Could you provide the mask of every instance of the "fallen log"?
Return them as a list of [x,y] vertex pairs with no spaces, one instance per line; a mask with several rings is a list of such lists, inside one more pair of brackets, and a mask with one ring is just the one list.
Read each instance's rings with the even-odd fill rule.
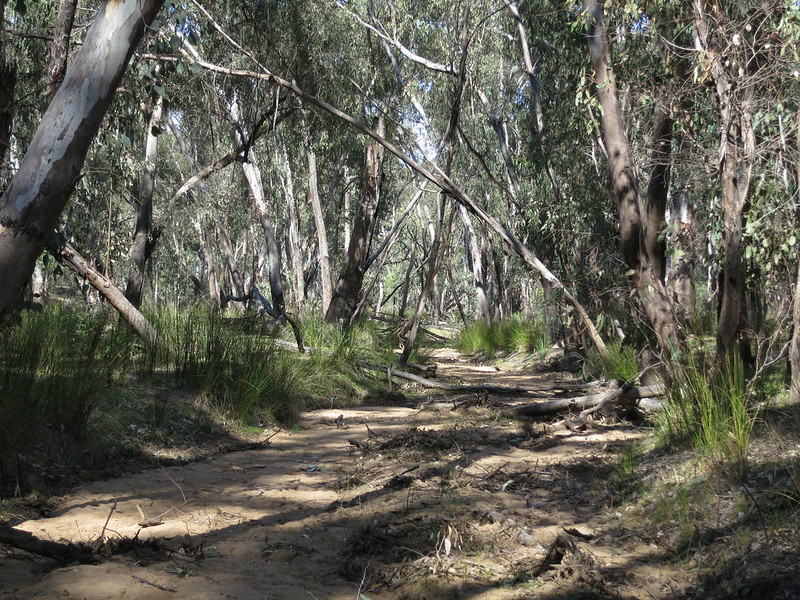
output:
[[91,563],[100,562],[100,557],[87,546],[38,539],[31,533],[13,528],[4,523],[0,523],[0,543],[18,549],[41,556],[58,560],[63,563]]
[[518,394],[549,391],[557,391],[581,389],[585,389],[589,386],[594,387],[601,385],[600,381],[587,384],[572,384],[568,383],[556,384],[534,384],[522,386],[501,386],[486,384],[454,385],[428,379],[415,374],[389,367],[380,367],[373,365],[364,365],[375,370],[385,370],[390,378],[395,377],[416,382],[426,387],[457,393],[486,392],[497,394]]
[[562,398],[534,404],[528,404],[509,409],[509,412],[517,416],[540,416],[573,409],[580,409],[585,411],[603,405],[620,401],[633,401],[637,405],[650,409],[660,408],[661,402],[641,402],[665,395],[665,387],[662,383],[648,386],[636,386],[618,385],[612,389],[597,394],[568,398]]

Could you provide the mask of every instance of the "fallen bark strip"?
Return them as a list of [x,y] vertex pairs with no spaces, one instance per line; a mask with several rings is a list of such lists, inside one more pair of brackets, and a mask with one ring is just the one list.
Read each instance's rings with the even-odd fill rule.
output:
[[[562,398],[540,403],[523,405],[509,410],[515,416],[540,416],[573,409],[587,409],[604,404],[616,402],[622,400],[626,401],[633,400],[644,400],[662,396],[665,392],[665,386],[661,384],[647,386],[629,387],[617,387],[602,393],[570,398]],[[661,403],[647,402],[647,408],[656,409]]]
[[[369,365],[369,368],[376,370],[385,370],[390,378],[396,377],[416,382],[426,387],[459,393],[464,392],[479,392],[483,391],[498,394],[516,394],[547,391],[582,389],[588,384],[535,384],[523,386],[499,386],[486,384],[456,385],[433,381],[412,373],[388,367],[380,367]],[[588,385],[594,387],[601,384],[596,382]]]

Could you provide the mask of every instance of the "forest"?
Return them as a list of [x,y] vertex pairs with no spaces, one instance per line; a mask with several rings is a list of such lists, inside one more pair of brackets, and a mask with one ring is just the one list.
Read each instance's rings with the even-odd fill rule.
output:
[[[0,0],[0,549],[0,593],[19,599],[53,593],[83,597],[290,598],[800,598],[800,243],[800,2],[793,0],[522,0]],[[91,577],[62,568],[78,563]]]

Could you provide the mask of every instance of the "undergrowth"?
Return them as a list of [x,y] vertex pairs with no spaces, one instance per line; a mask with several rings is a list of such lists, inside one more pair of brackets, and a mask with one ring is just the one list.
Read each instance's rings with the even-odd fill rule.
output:
[[619,341],[615,341],[607,345],[607,355],[603,356],[593,348],[589,349],[583,368],[585,378],[614,379],[632,383],[636,381],[639,371],[637,352],[635,347],[628,345],[624,345]]
[[498,352],[522,352],[536,355],[543,359],[546,355],[549,345],[549,341],[545,325],[542,320],[531,320],[517,314],[507,319],[487,323],[483,321],[474,321],[463,328],[457,340],[457,347],[460,352],[467,354],[482,352],[489,358],[495,357]]
[[110,314],[93,316],[72,312],[53,304],[42,313],[24,312],[18,325],[0,333],[0,426],[0,487],[19,487],[27,469],[28,458],[36,448],[45,454],[86,440],[89,416],[101,402],[107,402],[125,391],[124,374],[131,360],[133,338],[129,333],[110,326]]
[[744,480],[748,469],[748,453],[754,428],[758,418],[758,412],[752,400],[752,388],[747,385],[742,362],[737,353],[732,353],[722,364],[712,364],[702,355],[689,355],[685,363],[673,366],[666,404],[658,419],[658,432],[663,442],[672,447],[688,445],[699,451],[714,463],[725,466],[737,480]]
[[[26,473],[43,471],[42,462],[53,462],[41,453],[61,456],[92,444],[91,436],[106,437],[108,447],[117,446],[120,439],[142,431],[165,432],[178,430],[164,421],[184,419],[169,406],[170,390],[181,391],[180,397],[192,398],[186,409],[196,418],[195,410],[208,414],[210,418],[234,429],[293,421],[301,411],[329,404],[335,397],[339,406],[358,402],[377,384],[367,366],[389,364],[390,352],[380,350],[376,330],[364,327],[347,329],[309,318],[302,326],[309,352],[300,353],[238,318],[226,318],[207,310],[158,309],[147,314],[159,335],[158,344],[148,345],[131,333],[110,309],[87,313],[52,304],[41,313],[23,312],[19,324],[0,333],[0,474],[0,488],[24,490]],[[95,414],[100,414],[103,426],[90,426]],[[72,456],[60,462],[82,461],[82,456]]]

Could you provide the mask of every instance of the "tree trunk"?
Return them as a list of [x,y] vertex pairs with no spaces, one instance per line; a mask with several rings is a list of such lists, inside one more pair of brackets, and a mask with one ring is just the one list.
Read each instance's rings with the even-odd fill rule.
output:
[[[0,167],[4,162],[10,148],[10,144],[13,121],[14,101],[14,93],[16,85],[16,71],[15,66],[5,59],[6,53],[4,41],[0,30]],[[5,10],[6,0],[0,0],[0,24],[5,24]]]
[[67,68],[69,51],[70,39],[73,27],[77,3],[77,0],[60,0],[53,37],[50,55],[50,62],[48,70],[50,78],[50,87],[53,93],[57,91],[64,79]]
[[544,115],[541,99],[541,85],[536,66],[531,55],[526,30],[518,9],[517,2],[509,2],[508,7],[517,25],[526,73],[529,79],[531,100],[531,105],[533,109],[534,138],[538,138],[538,144],[545,161],[545,169],[557,200],[562,201],[566,200],[561,186],[556,175],[550,156],[546,147],[546,141]]
[[296,201],[294,194],[294,184],[291,167],[285,143],[281,138],[280,144],[276,144],[276,157],[281,175],[281,180],[286,198],[288,213],[288,227],[287,231],[288,243],[287,253],[291,266],[292,275],[294,279],[293,283],[294,293],[294,304],[297,311],[302,311],[305,298],[305,286],[301,256],[302,252],[299,237],[300,224]]
[[674,200],[670,213],[670,229],[674,232],[671,239],[671,243],[674,249],[674,256],[669,265],[667,277],[667,287],[678,317],[684,325],[689,325],[694,317],[696,299],[695,286],[695,252],[692,241],[694,234],[693,214],[683,191],[678,191],[672,195]]
[[[230,295],[234,298],[241,298],[247,295],[246,289],[242,274],[237,265],[236,256],[229,232],[227,220],[222,220],[218,225],[217,229],[219,242],[221,247],[222,257],[224,264],[224,269],[228,276],[230,287]],[[233,300],[233,307],[239,312],[244,312],[247,304],[243,301],[239,301]]]
[[465,231],[465,254],[468,258],[468,267],[471,270],[476,297],[475,316],[476,319],[484,322],[489,323],[491,319],[486,291],[486,284],[483,267],[482,255],[478,243],[474,228],[465,207],[460,204],[459,211]]
[[[694,10],[697,49],[708,54],[710,80],[714,86],[713,103],[717,116],[719,135],[719,173],[722,196],[723,254],[719,280],[718,297],[717,352],[721,355],[734,350],[738,344],[744,360],[752,359],[749,342],[745,332],[748,326],[743,238],[745,213],[750,191],[755,145],[753,122],[757,57],[748,53],[733,57],[736,45],[717,33],[729,21],[723,7],[716,2],[710,3],[714,14],[712,24],[706,11],[706,2],[695,2]],[[728,71],[734,68],[742,68],[743,74]]]
[[285,301],[281,277],[282,269],[282,263],[279,244],[278,243],[267,203],[260,170],[257,164],[252,147],[247,161],[242,163],[243,168],[264,235],[267,251],[268,270],[272,302],[279,314],[285,314]]
[[648,184],[643,227],[643,243],[655,278],[665,284],[666,272],[666,238],[664,234],[665,217],[670,180],[671,145],[673,120],[671,116],[668,101],[660,96],[656,101],[653,131],[653,152],[650,178]]
[[164,0],[110,0],[99,11],[60,87],[45,113],[15,176],[0,201],[0,321],[11,308],[19,291],[30,277],[33,267],[76,184],[89,147],[113,99],[114,93],[136,46],[144,34],[145,26],[153,21]]
[[198,221],[195,225],[202,247],[203,256],[207,271],[208,287],[211,306],[213,310],[219,310],[222,306],[222,300],[220,290],[218,272],[215,265],[211,237],[208,228],[205,224]]
[[[435,289],[437,275],[441,267],[447,244],[442,245],[443,228],[446,208],[446,196],[443,192],[439,194],[436,223],[432,244],[427,261],[429,266],[425,281],[418,300],[416,311],[412,318],[409,332],[406,338],[399,362],[402,366],[407,364],[416,341],[421,322],[422,312],[426,302]],[[456,147],[463,96],[466,81],[468,49],[467,29],[469,21],[469,3],[464,11],[460,44],[460,60],[457,80],[453,88],[451,108],[447,128],[442,138],[442,148],[446,155],[443,173],[446,177],[450,176]],[[448,220],[445,238],[449,238],[454,214],[453,210]]]
[[[797,252],[798,265],[797,278],[794,292],[793,307],[792,336],[789,353],[790,383],[789,402],[793,405],[800,401],[800,247]],[[794,166],[794,196],[796,197],[800,189],[800,109],[798,109],[796,117],[796,128],[795,149],[797,153],[796,162]],[[800,206],[796,201],[795,212],[796,227],[800,227]]]
[[[383,175],[382,171],[384,147],[375,142],[367,146],[362,181],[360,202],[353,226],[346,258],[334,290],[331,302],[326,313],[326,320],[349,324],[358,304],[359,294],[361,292],[372,235],[373,222],[379,203],[379,197]],[[385,117],[381,115],[374,118],[373,129],[382,137],[386,135]]]
[[328,241],[326,228],[318,190],[318,175],[316,159],[316,155],[307,121],[303,118],[302,123],[303,135],[306,148],[308,164],[308,198],[312,208],[316,230],[318,249],[319,273],[322,291],[322,314],[325,314],[331,302],[332,296],[332,283]]
[[138,198],[134,198],[133,203],[135,215],[135,227],[130,252],[130,259],[131,263],[126,287],[125,295],[134,307],[141,308],[142,300],[143,286],[147,263],[154,249],[161,232],[160,228],[154,229],[152,224],[153,202],[153,196],[155,188],[158,139],[160,132],[163,109],[163,98],[159,95],[156,100],[147,129],[143,170]]
[[615,79],[603,17],[603,1],[585,0],[584,5],[587,16],[587,35],[589,51],[595,73],[596,93],[602,111],[603,141],[607,152],[614,195],[617,203],[623,257],[631,273],[633,284],[656,335],[659,347],[668,356],[683,346],[683,339],[674,317],[666,290],[642,242],[642,225],[639,204],[638,187],[630,155],[628,142],[618,98]]
[[[437,218],[434,236],[427,260],[428,270],[425,281],[419,296],[415,312],[411,319],[409,330],[398,362],[401,366],[407,364],[416,341],[421,324],[423,310],[427,301],[431,296],[435,286],[436,277],[442,265],[443,253],[442,243],[444,215],[446,204],[444,194],[440,194],[438,203]],[[449,222],[452,223],[452,214]]]

